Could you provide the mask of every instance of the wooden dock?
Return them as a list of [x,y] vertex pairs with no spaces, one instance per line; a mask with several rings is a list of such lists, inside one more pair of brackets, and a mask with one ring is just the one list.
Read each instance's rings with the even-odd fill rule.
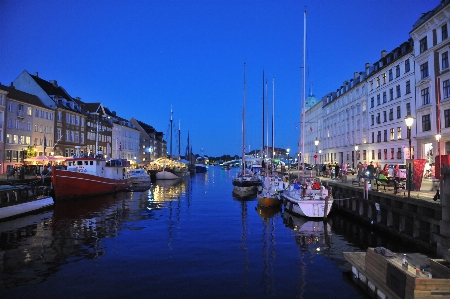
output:
[[403,254],[393,253],[392,256],[377,253],[378,249],[370,248],[365,252],[344,252],[343,256],[352,266],[353,281],[373,298],[390,299],[399,299],[450,298],[450,273],[449,262],[444,260],[433,260],[424,255],[416,253],[407,253],[408,267],[402,266]]

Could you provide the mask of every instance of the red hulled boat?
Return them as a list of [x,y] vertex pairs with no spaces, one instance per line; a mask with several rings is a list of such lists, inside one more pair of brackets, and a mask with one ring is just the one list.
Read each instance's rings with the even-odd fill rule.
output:
[[130,166],[130,162],[125,159],[113,159],[106,161],[101,154],[96,157],[76,157],[66,159],[66,169],[60,169],[54,166],[52,168],[52,181],[54,192],[54,201],[112,193],[124,190],[132,186],[132,181],[128,174],[127,170]]

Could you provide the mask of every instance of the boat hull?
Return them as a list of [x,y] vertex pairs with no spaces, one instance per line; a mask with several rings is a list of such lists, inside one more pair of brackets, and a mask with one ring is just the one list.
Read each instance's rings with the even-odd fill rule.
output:
[[203,164],[195,164],[195,169],[197,173],[205,173],[207,170],[207,166]]
[[238,179],[234,179],[232,182],[233,186],[242,187],[262,186],[262,182],[259,180],[252,180]]
[[325,208],[328,204],[326,216],[328,215],[332,208],[333,200],[331,199],[326,200],[322,199],[317,199],[311,200],[301,199],[299,200],[290,198],[285,195],[283,197],[283,202],[285,211],[287,211],[296,215],[314,218],[321,217],[325,217]]
[[279,197],[280,196],[274,195],[265,196],[263,195],[259,195],[258,198],[258,205],[259,205],[263,207],[269,208],[273,207],[277,207],[281,205],[281,201]]
[[55,201],[90,196],[113,193],[120,191],[123,191],[132,186],[131,178],[126,177],[122,179],[115,179],[103,177],[85,173],[65,170],[60,170],[53,168],[52,180],[54,191]]
[[155,176],[157,180],[174,180],[179,179],[179,177],[171,172],[163,170],[156,173]]

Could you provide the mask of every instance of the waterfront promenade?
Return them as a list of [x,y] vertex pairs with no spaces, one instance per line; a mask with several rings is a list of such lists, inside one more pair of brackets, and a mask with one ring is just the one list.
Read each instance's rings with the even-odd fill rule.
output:
[[[420,199],[434,202],[434,198],[436,194],[436,186],[438,189],[438,181],[424,178],[421,185],[420,191],[416,191],[410,190],[410,198]],[[353,175],[347,175],[347,181],[343,182],[340,178],[338,179],[331,179],[328,177],[324,177],[320,176],[321,181],[325,183],[330,183],[339,185],[344,187],[346,186],[363,189],[364,185],[363,183],[357,184],[353,183],[353,180],[357,180],[357,174]],[[384,191],[383,185],[378,187],[378,192],[385,193],[400,197],[408,197],[408,190],[400,189],[397,194],[394,195],[393,187],[386,187]],[[290,170],[290,177],[293,178],[297,176],[298,172],[297,170]],[[371,187],[371,191],[376,191],[375,179],[372,179]],[[439,198],[436,202],[440,202]]]

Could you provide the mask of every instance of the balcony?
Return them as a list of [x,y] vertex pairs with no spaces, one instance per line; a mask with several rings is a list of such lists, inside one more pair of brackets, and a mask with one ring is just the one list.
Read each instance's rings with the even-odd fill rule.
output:
[[18,110],[17,113],[17,117],[20,118],[24,118],[24,111],[22,110]]

